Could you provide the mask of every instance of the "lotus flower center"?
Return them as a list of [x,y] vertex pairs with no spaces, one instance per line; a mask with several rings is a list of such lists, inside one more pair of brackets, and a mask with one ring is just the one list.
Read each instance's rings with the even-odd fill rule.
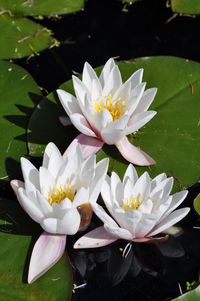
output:
[[72,192],[69,181],[68,180],[68,184],[64,188],[61,184],[59,187],[55,185],[53,189],[51,189],[48,197],[48,201],[50,205],[54,204],[55,203],[59,204],[66,198],[68,198],[71,202],[75,199],[74,198],[75,193]]
[[123,202],[123,208],[125,211],[132,210],[137,210],[140,206],[142,202],[142,200],[141,196],[139,196],[138,200],[134,194],[129,198],[129,200],[124,199]]
[[100,113],[103,109],[107,109],[110,113],[114,121],[115,120],[119,119],[124,113],[125,107],[125,101],[122,100],[121,97],[118,97],[114,102],[112,95],[110,93],[108,97],[102,96],[98,101],[96,100],[92,103],[94,103],[94,112],[96,113]]

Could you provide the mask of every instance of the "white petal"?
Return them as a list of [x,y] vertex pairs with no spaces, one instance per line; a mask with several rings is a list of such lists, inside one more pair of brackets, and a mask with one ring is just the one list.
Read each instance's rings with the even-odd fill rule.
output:
[[138,210],[143,214],[151,214],[152,208],[153,208],[153,204],[151,200],[149,199],[145,200],[147,201],[142,202],[142,203],[139,208]]
[[121,98],[122,101],[125,101],[125,104],[128,105],[128,101],[130,97],[131,91],[131,83],[127,81],[117,89],[113,96],[113,100],[115,101],[116,99]]
[[96,203],[93,203],[92,206],[94,212],[104,224],[111,225],[109,226],[117,227],[117,225],[115,221],[111,218],[101,206]]
[[97,163],[95,171],[95,176],[91,184],[90,189],[90,194],[89,199],[91,203],[96,202],[97,199],[101,190],[101,187],[104,180],[106,176],[108,168],[109,161],[110,160],[106,158]]
[[84,106],[85,98],[86,94],[90,99],[91,97],[91,96],[87,88],[84,84],[80,79],[73,75],[72,78],[74,89],[75,93],[81,109],[81,111]]
[[89,63],[86,62],[84,65],[82,77],[82,81],[90,92],[92,89],[92,84],[93,80],[99,81],[98,80],[98,78],[94,70]]
[[151,120],[156,114],[158,112],[152,111],[148,111],[146,112],[140,113],[135,115],[134,113],[132,117],[131,117],[128,123],[128,125],[126,131],[125,130],[126,135],[128,135],[138,130]]
[[54,143],[50,142],[50,144],[49,142],[45,149],[43,157],[43,161],[42,166],[48,169],[50,158],[53,153],[56,153],[57,155],[57,157],[62,157],[60,152],[56,145]]
[[100,113],[95,113],[94,118],[94,122],[93,120],[95,128],[100,132],[108,125],[113,122],[113,121],[112,117],[110,113],[107,109],[103,109]]
[[134,113],[139,113],[147,111],[154,99],[157,92],[157,88],[153,88],[146,90],[143,94],[141,99],[140,100],[140,101],[137,106]]
[[83,162],[80,173],[81,182],[82,186],[87,187],[91,184],[92,179],[94,178],[95,172],[96,161],[96,157],[97,156],[93,155],[89,157]]
[[132,240],[133,236],[132,235],[128,230],[124,229],[121,228],[117,226],[118,227],[114,227],[107,224],[104,224],[104,227],[108,233],[117,238],[127,240]]
[[67,92],[63,90],[59,89],[55,92],[57,92],[59,99],[63,107],[68,115],[69,117],[72,114],[77,113],[81,113],[81,111],[77,100],[74,96]]
[[81,187],[77,192],[73,201],[73,204],[72,202],[73,207],[77,207],[85,203],[88,203],[89,199],[89,188],[87,188]]
[[124,213],[124,217],[122,221],[121,222],[123,223],[123,227],[128,230],[129,230],[131,234],[135,237],[135,232],[137,225],[140,221],[142,217],[142,213],[140,211],[136,210],[129,210]]
[[186,197],[188,193],[188,192],[186,189],[185,191],[181,191],[176,193],[172,196],[172,200],[170,205],[168,209],[162,217],[163,220],[166,217],[173,211],[183,202]]
[[161,173],[163,174],[160,174],[153,179],[151,183],[151,190],[152,192],[154,188],[161,182],[167,178],[166,174],[165,173]]
[[148,217],[144,215],[143,215],[141,219],[137,225],[135,231],[135,238],[142,238],[146,236],[151,230],[155,224],[157,219],[156,220],[156,216],[150,215]]
[[115,144],[125,136],[125,130],[117,129],[111,129],[107,127],[108,128],[103,129],[101,132],[102,139],[106,144],[111,145]]
[[35,205],[32,201],[32,200],[27,197],[23,188],[19,188],[18,192],[20,200],[21,200],[22,205],[24,209],[33,220],[39,223],[40,223],[41,219],[43,218],[43,214],[39,208],[35,206]]
[[132,164],[129,164],[128,168],[127,168],[123,178],[123,182],[125,185],[128,179],[129,178],[133,183],[134,185],[136,181],[137,181],[138,177],[137,171],[136,170]]
[[161,182],[151,191],[150,198],[154,199],[154,194],[160,191],[162,191],[162,197],[165,197],[165,195],[169,195],[170,191],[171,192],[173,185],[173,181],[174,181],[173,177],[169,177],[171,178],[167,178]]
[[133,190],[134,186],[131,180],[129,178],[126,182],[126,184],[124,186],[124,197],[126,200],[130,200],[129,199],[133,194]]
[[53,212],[52,217],[56,218],[57,219],[62,219],[68,210],[72,208],[72,202],[67,198],[65,198],[60,204],[54,203],[52,204],[52,208]]
[[91,98],[92,100],[96,100],[100,98],[102,95],[102,88],[98,79],[93,79],[92,84],[91,94]]
[[138,198],[141,197],[142,201],[145,201],[149,196],[151,186],[149,174],[146,172],[144,173],[143,173],[141,177],[137,180],[133,189],[133,193],[137,199]]
[[164,219],[159,224],[154,227],[152,231],[148,234],[148,236],[152,236],[156,235],[172,226],[177,223],[182,219],[189,213],[190,209],[190,208],[185,207],[187,208],[182,208],[177,210],[173,212]]
[[55,185],[55,180],[51,173],[44,167],[42,165],[39,170],[40,187],[40,190],[44,197],[48,199],[49,194],[52,188],[53,189]]
[[49,216],[53,211],[52,206],[51,206],[46,198],[38,191],[36,191],[37,198],[39,206],[45,217],[46,215],[46,217]]
[[108,78],[111,71],[115,65],[115,63],[113,58],[110,58],[106,63],[102,70],[102,71],[99,78],[100,82],[102,86],[103,88]]
[[140,102],[145,89],[146,83],[142,83],[140,84],[134,88],[130,96],[129,105],[129,115],[131,116],[133,113],[133,111],[135,116],[136,112],[135,114],[135,108],[137,107],[139,102]]
[[47,168],[53,177],[56,178],[59,172],[59,171],[63,165],[63,159],[60,153],[61,152],[52,152],[52,154],[50,156],[49,161],[48,168]]
[[83,115],[76,113],[71,115],[70,114],[70,119],[74,126],[82,133],[89,136],[96,137],[96,135],[92,130],[89,124]]
[[128,80],[131,84],[131,89],[133,89],[139,84],[142,82],[143,72],[144,70],[142,69],[140,69],[138,70],[132,74],[130,78]]
[[114,94],[115,91],[122,85],[122,81],[121,76],[119,69],[117,65],[115,65],[111,71],[107,80],[105,83],[103,90],[103,96],[108,96],[110,94]]
[[29,181],[38,189],[40,188],[39,183],[39,173],[38,171],[32,163],[28,160],[22,157],[20,161],[21,161],[21,167],[23,175],[24,180],[28,180]]

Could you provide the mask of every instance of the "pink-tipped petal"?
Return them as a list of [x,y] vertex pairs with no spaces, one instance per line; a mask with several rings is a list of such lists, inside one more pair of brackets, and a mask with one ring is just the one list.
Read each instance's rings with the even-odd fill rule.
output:
[[118,239],[118,238],[112,236],[105,230],[103,226],[101,226],[89,232],[80,238],[75,242],[74,247],[75,249],[92,248],[96,248],[108,245],[112,243]]
[[46,232],[43,232],[37,241],[33,249],[30,262],[28,276],[28,283],[30,284],[32,283],[45,273],[53,266],[57,263],[57,262],[62,256],[64,252],[66,243],[66,235],[53,235]]
[[20,202],[19,198],[18,189],[20,188],[24,188],[25,186],[24,182],[23,182],[19,180],[12,180],[10,183],[11,186],[14,192],[15,193],[18,200]]
[[104,143],[104,142],[93,137],[87,136],[83,134],[79,134],[71,143],[68,147],[63,155],[64,160],[66,157],[74,147],[76,145],[79,143],[80,144],[83,155],[84,160],[85,159],[91,155],[97,153],[102,147]]
[[170,236],[166,234],[166,235],[161,236],[157,237],[151,237],[137,238],[133,239],[134,242],[139,243],[155,243],[162,242],[166,241],[169,237]]
[[128,161],[134,164],[141,166],[145,166],[154,165],[156,162],[147,154],[140,149],[141,148],[136,147],[130,143],[127,137],[125,135],[117,144],[116,142],[116,146],[123,157]]

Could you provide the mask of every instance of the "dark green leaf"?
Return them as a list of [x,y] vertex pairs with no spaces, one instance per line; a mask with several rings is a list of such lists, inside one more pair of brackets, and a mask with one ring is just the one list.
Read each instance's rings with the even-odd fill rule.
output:
[[172,300],[173,301],[199,301],[200,299],[200,286],[197,287],[197,288],[189,292],[184,294],[179,297]]
[[198,0],[172,0],[171,2],[172,10],[177,13],[192,14],[200,14],[200,1]]
[[195,198],[194,203],[194,208],[199,215],[200,215],[200,194],[197,194],[199,195]]

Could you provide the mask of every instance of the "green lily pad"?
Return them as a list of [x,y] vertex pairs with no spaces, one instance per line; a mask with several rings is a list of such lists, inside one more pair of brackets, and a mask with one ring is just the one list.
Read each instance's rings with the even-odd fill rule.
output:
[[0,114],[0,154],[0,186],[3,180],[7,180],[14,175],[19,173],[19,166],[18,162],[20,157],[27,155],[26,133],[27,122],[31,112],[35,105],[34,102],[41,94],[39,89],[30,75],[22,68],[14,64],[4,61],[0,61],[0,103],[1,107]]
[[11,17],[5,14],[0,15],[0,46],[1,44],[0,51],[0,59],[15,58],[20,58],[37,54],[39,52],[49,47],[54,45],[55,41],[51,36],[51,32],[44,27],[26,18],[17,18]]
[[75,12],[81,10],[83,6],[84,1],[82,0],[58,0],[60,1],[54,0],[16,0],[1,0],[0,3],[0,9],[3,10],[8,10],[12,13],[16,15],[25,15],[27,16],[42,15],[46,16],[60,14],[66,14]]
[[171,301],[199,301],[200,299],[200,284],[198,287],[193,290],[190,291],[182,295],[177,298],[176,298]]
[[0,251],[1,264],[0,265],[0,295],[2,301],[11,301],[16,300],[24,301],[28,300],[37,301],[69,301],[72,289],[72,272],[68,257],[65,254],[55,266],[51,268],[48,272],[32,284],[30,285],[27,284],[27,275],[31,252],[35,241],[41,232],[41,230],[26,214],[19,205],[12,201],[4,199],[0,199],[0,242],[1,246]]
[[171,2],[172,10],[177,13],[192,14],[200,14],[200,1],[198,0],[171,0]]
[[194,203],[192,204],[194,204],[194,208],[199,215],[200,215],[200,194],[198,194],[198,196],[194,199]]
[[[200,160],[199,156],[200,150],[200,100],[199,96],[200,86],[200,64],[190,61],[173,57],[149,57],[137,59],[132,61],[120,62],[119,65],[124,81],[136,70],[140,68],[144,68],[144,79],[147,83],[147,88],[154,87],[158,87],[158,93],[150,109],[155,109],[158,113],[148,124],[139,131],[136,136],[133,135],[128,138],[134,145],[139,146],[156,160],[156,165],[151,167],[137,167],[138,174],[142,174],[146,169],[152,177],[160,173],[165,172],[170,176],[174,176],[176,184],[175,191],[187,187],[198,180],[200,176]],[[60,104],[56,105],[56,98],[55,93],[50,95],[42,103],[42,107],[37,107],[30,120],[29,127],[28,143],[30,155],[41,155],[48,139],[54,142],[63,150],[68,142],[76,135],[72,127],[62,128],[61,126],[57,129],[58,116],[65,114]],[[128,164],[122,157],[114,146],[104,146],[102,150],[98,153],[98,159],[108,156],[110,159],[110,164],[109,171],[116,170],[122,177]],[[71,80],[60,87],[72,93],[73,89]],[[41,133],[44,126],[48,131],[44,140]],[[50,111],[49,109],[53,102],[55,104]],[[51,123],[48,119],[51,114]]]

